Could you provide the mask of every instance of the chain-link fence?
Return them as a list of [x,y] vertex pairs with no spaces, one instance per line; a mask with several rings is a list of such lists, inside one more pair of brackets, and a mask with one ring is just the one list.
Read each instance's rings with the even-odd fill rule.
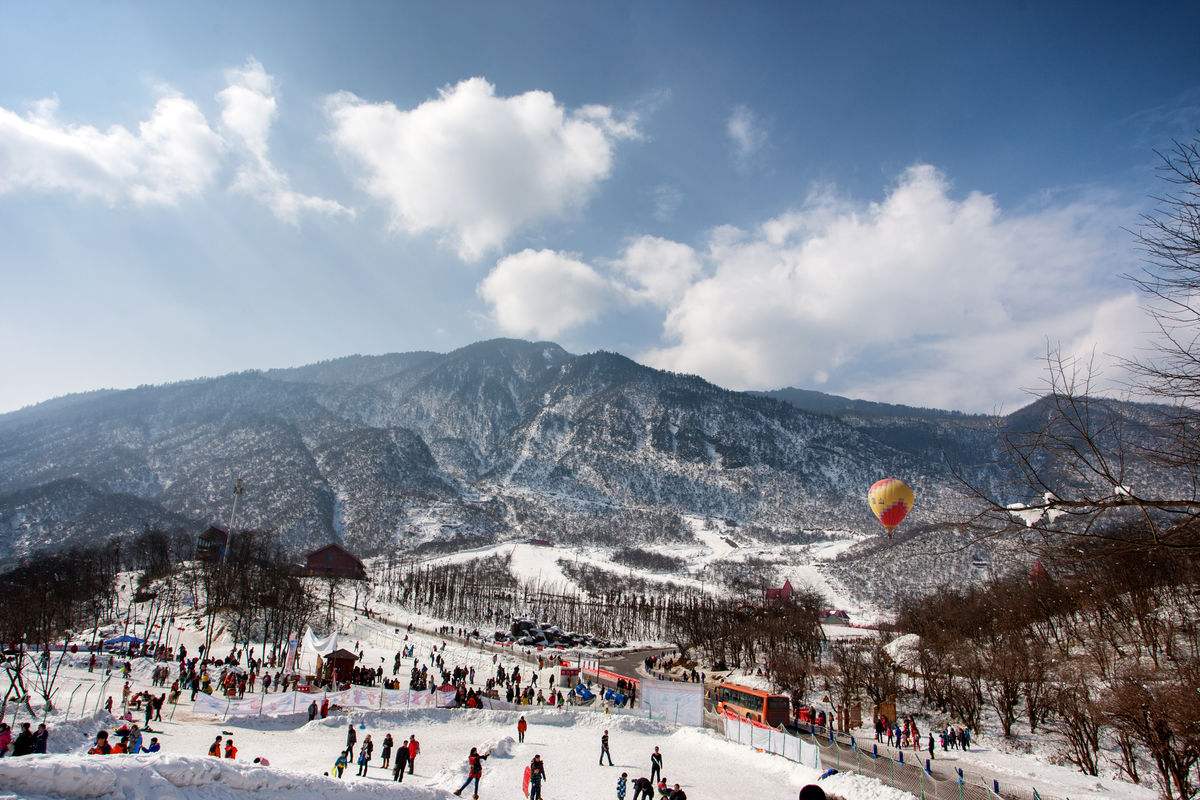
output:
[[815,726],[786,729],[775,729],[747,720],[725,717],[722,721],[724,733],[728,739],[780,756],[822,772],[829,769],[852,772],[875,778],[885,784],[910,793],[923,800],[1070,800],[1042,794],[1035,789],[1001,787],[997,782],[966,774],[962,769],[947,770],[932,759],[923,759],[920,752],[914,751],[910,757],[902,750],[896,751],[896,756],[880,752],[874,742],[867,742],[862,749],[855,737]]

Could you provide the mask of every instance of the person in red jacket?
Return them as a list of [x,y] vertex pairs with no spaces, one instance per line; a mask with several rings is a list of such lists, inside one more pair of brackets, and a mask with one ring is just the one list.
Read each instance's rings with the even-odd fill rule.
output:
[[415,764],[415,760],[420,751],[420,746],[416,736],[412,735],[408,743],[408,748],[409,756],[408,769],[409,775],[414,774]]
[[527,729],[527,722],[524,716],[521,716],[517,724],[518,738],[519,742],[524,742],[525,733]]
[[487,759],[491,753],[483,754],[479,754],[476,748],[472,747],[468,759],[468,776],[462,785],[453,793],[457,796],[460,796],[465,788],[474,781],[474,790],[473,799],[478,800],[479,794],[479,783],[482,776],[482,761]]
[[227,759],[231,759],[236,760],[237,756],[237,749],[234,745],[232,738],[225,741],[225,750],[224,757]]

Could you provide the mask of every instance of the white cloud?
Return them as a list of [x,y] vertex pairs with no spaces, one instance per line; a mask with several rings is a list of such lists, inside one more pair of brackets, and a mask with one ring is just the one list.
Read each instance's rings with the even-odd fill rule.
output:
[[703,268],[696,252],[690,246],[654,236],[641,236],[629,243],[620,258],[613,263],[613,268],[633,285],[633,296],[659,306],[665,307],[679,301],[692,283],[700,276]]
[[1127,251],[1121,246],[1119,217],[1106,203],[1084,202],[1005,215],[991,197],[976,192],[955,200],[943,176],[930,166],[909,169],[881,203],[854,204],[827,191],[814,194],[802,208],[773,219],[748,232],[726,227],[713,232],[704,258],[711,274],[693,282],[672,306],[664,321],[665,345],[646,354],[648,361],[662,367],[701,374],[733,388],[830,383],[840,390],[877,399],[985,410],[1037,384],[1047,340],[1074,352],[1129,352],[1142,338],[1136,298],[1105,281],[1122,270]]
[[268,137],[277,112],[274,79],[257,60],[251,58],[240,68],[228,70],[226,74],[229,85],[216,95],[222,109],[221,118],[223,130],[230,141],[239,145],[243,161],[235,176],[233,188],[265,203],[280,220],[295,224],[301,211],[306,211],[332,215],[354,215],[352,210],[335,201],[294,191],[287,176],[279,171],[269,159]]
[[479,294],[491,307],[496,322],[503,331],[512,335],[552,338],[567,330],[595,319],[613,299],[614,287],[592,267],[569,255],[551,250],[526,250],[502,258],[479,286]]
[[762,149],[767,140],[767,133],[763,124],[756,114],[749,108],[743,105],[735,107],[726,121],[726,133],[734,148],[734,154],[739,163],[744,164]]
[[516,230],[581,207],[611,169],[615,142],[637,136],[636,119],[618,119],[607,106],[588,105],[570,113],[547,91],[532,91],[510,97],[499,97],[490,82],[477,76],[441,90],[438,97],[405,111],[388,102],[372,103],[344,91],[327,100],[336,146],[362,170],[363,185],[369,193],[390,206],[395,227],[410,233],[433,231],[443,234],[462,259],[474,260],[503,245]]
[[116,124],[103,131],[90,125],[74,125],[57,120],[58,101],[53,98],[39,100],[25,116],[0,107],[0,193],[22,190],[69,193],[98,198],[112,204],[123,202],[171,205],[186,197],[202,193],[213,181],[220,164],[223,144],[195,103],[182,97],[171,95],[160,97],[148,119],[138,124],[135,132]]
[[675,186],[666,183],[655,186],[651,191],[651,197],[653,204],[653,215],[659,222],[667,222],[673,219],[683,202],[684,197],[682,192]]

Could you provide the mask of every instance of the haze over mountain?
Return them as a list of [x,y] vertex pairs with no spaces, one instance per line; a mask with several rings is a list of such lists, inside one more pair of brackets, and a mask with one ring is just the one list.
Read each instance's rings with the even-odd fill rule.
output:
[[148,526],[191,530],[228,520],[235,476],[246,482],[236,526],[273,530],[294,551],[337,540],[364,554],[396,550],[407,553],[534,537],[565,543],[602,538],[651,545],[662,542],[674,514],[732,521],[751,540],[787,542],[828,530],[850,536],[879,533],[863,499],[867,486],[884,475],[902,476],[916,488],[919,500],[907,527],[915,529],[963,506],[954,470],[993,487],[1005,484],[995,463],[1001,430],[1040,417],[1037,403],[1004,419],[857,401],[794,388],[759,394],[725,390],[697,377],[659,371],[608,351],[575,356],[554,343],[496,338],[452,351],[353,356],[295,368],[266,370],[120,391],[106,390],[60,398],[0,416],[0,559],[139,531]]

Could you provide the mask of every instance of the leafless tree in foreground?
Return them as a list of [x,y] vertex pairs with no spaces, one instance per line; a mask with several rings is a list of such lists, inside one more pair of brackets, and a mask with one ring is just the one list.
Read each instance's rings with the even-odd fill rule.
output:
[[979,511],[970,521],[970,527],[984,536],[1021,536],[1032,545],[1073,540],[1077,543],[1127,541],[1131,549],[1151,547],[1200,552],[1200,229],[1200,137],[1160,154],[1160,176],[1166,189],[1134,235],[1145,258],[1142,272],[1128,277],[1147,300],[1148,314],[1158,333],[1154,347],[1143,357],[1123,363],[1132,376],[1128,389],[1133,395],[1155,399],[1157,405],[1123,405],[1097,394],[1095,365],[1051,348],[1047,354],[1047,395],[1022,412],[1005,419],[1002,435],[1009,475],[1020,488],[1020,497],[1002,498],[972,475],[959,475],[967,493],[979,501]]

